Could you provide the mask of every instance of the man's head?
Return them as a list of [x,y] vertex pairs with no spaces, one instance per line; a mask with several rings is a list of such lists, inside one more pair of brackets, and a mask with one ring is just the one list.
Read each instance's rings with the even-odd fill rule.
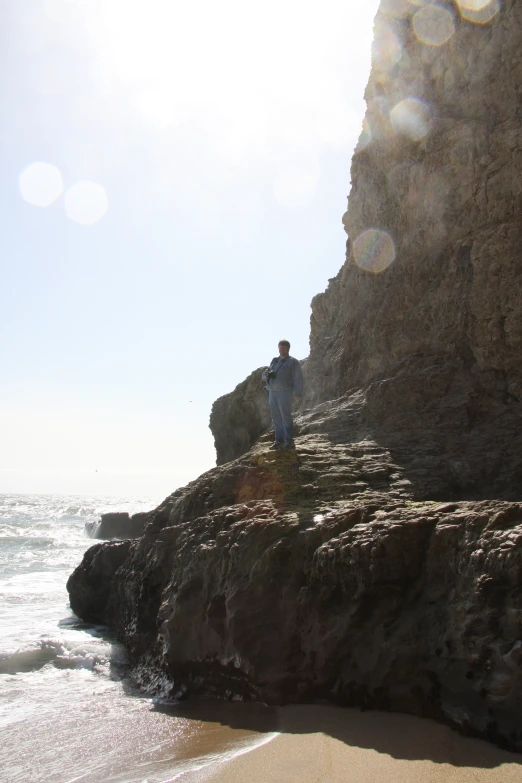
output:
[[281,340],[278,345],[279,353],[279,354],[281,358],[285,358],[289,355],[290,345],[289,341],[285,340]]

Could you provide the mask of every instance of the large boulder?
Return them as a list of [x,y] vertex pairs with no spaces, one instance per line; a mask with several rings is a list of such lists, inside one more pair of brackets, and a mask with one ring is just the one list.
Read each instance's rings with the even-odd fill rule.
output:
[[66,585],[69,593],[71,609],[80,617],[86,621],[104,623],[108,622],[106,612],[112,583],[115,573],[127,558],[131,545],[131,540],[111,543],[97,544],[88,549],[81,563],[70,576]]
[[211,412],[209,425],[213,435],[218,466],[232,460],[248,451],[256,442],[261,434],[269,427],[271,422],[268,401],[268,396],[261,379],[261,375],[264,368],[259,368],[235,388],[234,391],[219,398],[213,404]]
[[97,521],[89,522],[85,525],[87,535],[92,538],[107,540],[112,539],[118,539],[137,538],[143,535],[146,525],[149,520],[149,512],[139,512],[131,516],[128,512],[108,512],[101,515],[101,519]]

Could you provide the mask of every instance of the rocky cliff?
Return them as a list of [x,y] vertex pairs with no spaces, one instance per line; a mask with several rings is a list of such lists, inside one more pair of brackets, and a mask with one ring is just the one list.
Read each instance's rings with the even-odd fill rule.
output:
[[214,404],[211,418],[219,466],[167,498],[150,516],[144,535],[138,540],[94,545],[69,580],[71,607],[82,617],[109,623],[128,648],[139,682],[177,695],[203,692],[278,703],[323,698],[339,703],[400,710],[446,720],[512,748],[522,750],[519,709],[522,692],[522,543],[521,340],[521,163],[520,86],[522,82],[521,7],[510,0],[422,3],[383,0],[375,24],[374,61],[366,94],[368,110],[352,166],[352,187],[344,223],[348,236],[346,261],[338,274],[312,303],[310,354],[305,366],[306,392],[299,413],[296,452],[269,453],[266,406],[256,373]]
[[[383,3],[376,21],[373,71],[366,91],[367,111],[364,128],[352,165],[352,188],[343,222],[350,239],[346,263],[325,294],[314,299],[311,335],[311,371],[317,382],[314,398],[336,397],[394,368],[399,359],[415,354],[459,357],[466,369],[484,375],[483,387],[519,399],[522,391],[522,369],[518,360],[522,346],[520,241],[522,200],[521,49],[522,8],[514,1],[465,0],[429,5],[391,0]],[[494,14],[486,24],[476,24],[465,9],[480,6]]]

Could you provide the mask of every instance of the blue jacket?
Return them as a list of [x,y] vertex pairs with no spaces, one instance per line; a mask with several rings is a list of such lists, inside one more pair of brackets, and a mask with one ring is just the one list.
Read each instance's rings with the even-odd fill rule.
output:
[[[278,356],[273,358],[268,369],[264,371],[262,377],[266,384],[266,388],[272,391],[281,391],[290,392],[297,397],[301,397],[303,390],[303,379],[301,367],[299,361],[289,355],[285,360]],[[266,376],[270,370],[276,372],[276,377],[267,380]]]

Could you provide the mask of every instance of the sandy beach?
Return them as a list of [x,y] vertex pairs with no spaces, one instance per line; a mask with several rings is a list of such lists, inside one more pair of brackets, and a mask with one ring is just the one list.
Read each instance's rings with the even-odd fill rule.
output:
[[522,783],[522,756],[503,751],[483,741],[464,737],[445,726],[410,716],[321,706],[303,705],[274,710],[280,733],[268,742],[227,761],[213,764],[197,772],[188,773],[176,778],[177,783],[327,783],[476,783]]

